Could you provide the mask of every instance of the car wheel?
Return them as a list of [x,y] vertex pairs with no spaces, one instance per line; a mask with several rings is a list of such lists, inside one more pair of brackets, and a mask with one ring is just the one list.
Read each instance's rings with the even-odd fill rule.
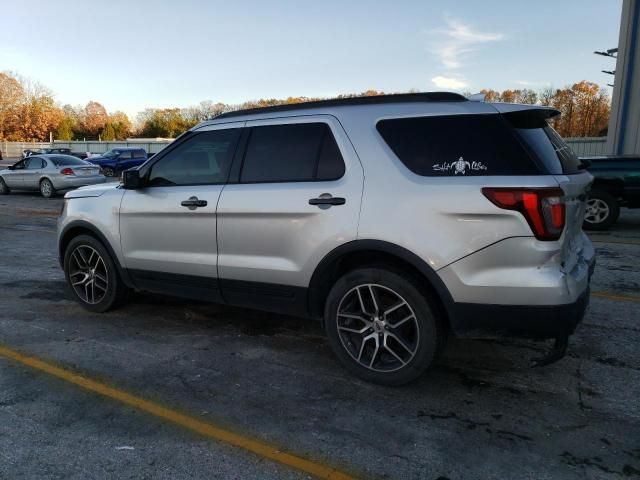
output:
[[103,175],[107,176],[108,177],[113,177],[115,176],[115,172],[113,168],[109,167],[106,167],[102,169]]
[[325,306],[324,320],[329,342],[335,354],[349,371],[363,380],[386,385],[398,385],[410,382],[418,377],[430,366],[436,355],[442,334],[433,308],[428,300],[406,276],[381,268],[361,268],[348,273],[338,280],[329,293]]
[[9,188],[2,177],[0,177],[0,195],[5,195],[10,193],[10,189]]
[[93,237],[86,235],[81,235],[71,240],[65,251],[64,262],[65,278],[74,296],[85,309],[95,312],[104,312],[114,308],[121,304],[127,296],[128,289],[121,279],[116,268],[114,261],[102,243]]
[[608,229],[616,222],[619,217],[620,211],[620,207],[615,197],[607,192],[601,191],[594,191],[589,194],[587,202],[583,226],[584,230],[604,230]]
[[40,183],[40,193],[41,193],[43,197],[48,198],[52,197],[55,193],[55,190],[51,181],[47,179],[43,179]]

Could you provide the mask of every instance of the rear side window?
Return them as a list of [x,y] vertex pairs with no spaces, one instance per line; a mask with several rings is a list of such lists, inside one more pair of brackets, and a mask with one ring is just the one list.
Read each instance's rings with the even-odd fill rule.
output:
[[124,150],[126,151],[121,151],[119,157],[117,157],[121,160],[130,159],[132,158],[132,152],[130,151]]
[[292,182],[330,180],[340,178],[344,173],[344,162],[329,126],[323,123],[278,125],[253,127],[247,145],[240,177],[242,183],[270,182]]
[[414,173],[424,176],[466,176],[489,175],[529,175],[539,173],[538,169],[518,140],[509,126],[498,114],[480,115],[464,115],[421,117],[383,120],[377,123],[377,128],[383,139],[403,163]]
[[145,156],[145,151],[143,150],[136,150],[134,151],[133,152],[133,158],[144,158]]

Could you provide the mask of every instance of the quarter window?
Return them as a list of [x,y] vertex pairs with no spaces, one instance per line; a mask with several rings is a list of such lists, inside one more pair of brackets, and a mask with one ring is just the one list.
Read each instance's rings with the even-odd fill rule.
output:
[[246,149],[240,179],[242,183],[271,182],[291,182],[333,180],[341,177],[345,172],[344,162],[330,128],[324,123],[297,124],[262,126],[252,128]]
[[150,186],[192,185],[207,184],[219,184],[227,181],[229,171],[240,129],[226,129],[195,133],[156,162],[151,168],[148,182]]
[[418,175],[428,176],[513,175],[525,175],[538,173],[538,169],[517,139],[510,125],[497,114],[477,115],[462,115],[423,117],[382,120],[377,125],[377,129],[385,141],[405,166]]

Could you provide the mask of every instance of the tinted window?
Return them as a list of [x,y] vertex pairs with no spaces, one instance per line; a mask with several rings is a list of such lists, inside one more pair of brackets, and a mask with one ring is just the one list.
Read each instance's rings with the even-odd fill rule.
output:
[[344,163],[329,127],[323,123],[309,123],[305,124],[278,125],[259,127],[254,127],[251,132],[246,150],[240,180],[244,182],[277,182],[327,180],[339,178],[344,172]]
[[234,148],[239,134],[239,129],[225,129],[195,133],[156,162],[151,168],[149,176],[149,184],[153,186],[174,185],[212,184],[223,183],[227,181],[229,171],[234,152]]
[[43,168],[43,160],[40,158],[34,157],[28,159],[26,169],[30,169],[30,170]]
[[137,151],[133,151],[133,158],[144,158],[145,156],[145,151],[143,150],[135,150]]
[[132,158],[132,152],[130,151],[121,151],[119,156],[118,157],[119,160],[127,160]]
[[568,174],[580,171],[580,160],[557,132],[547,124],[546,120],[549,116],[549,111],[536,109],[510,113],[505,116],[523,141],[544,166],[547,174]]
[[57,166],[65,166],[90,165],[90,163],[73,156],[61,155],[50,157],[49,158],[53,163],[53,164]]
[[329,128],[327,126],[324,136],[320,151],[317,173],[317,180],[332,180],[337,179],[343,176],[345,171],[345,167],[343,159],[333,135]]
[[377,128],[384,140],[404,164],[414,173],[425,176],[511,175],[523,175],[539,173],[534,163],[520,144],[509,125],[498,115],[468,115],[423,117],[385,120],[378,122]]

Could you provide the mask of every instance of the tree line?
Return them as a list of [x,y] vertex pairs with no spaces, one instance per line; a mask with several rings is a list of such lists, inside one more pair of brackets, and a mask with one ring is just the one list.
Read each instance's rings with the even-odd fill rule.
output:
[[[47,141],[51,132],[55,140],[123,140],[130,137],[173,138],[202,121],[228,111],[305,102],[324,99],[316,97],[290,97],[283,99],[272,98],[248,101],[241,104],[228,104],[210,101],[204,101],[197,105],[185,108],[160,108],[147,109],[138,114],[135,126],[124,112],[118,111],[109,113],[103,105],[96,101],[90,101],[84,106],[58,105],[49,89],[34,81],[9,72],[0,73],[0,141]],[[561,89],[546,88],[539,91],[525,89],[497,91],[483,90],[487,102],[510,102],[545,105],[558,109],[563,114],[551,121],[554,128],[564,137],[597,136],[606,135],[610,108],[610,99],[608,93],[593,82],[582,81]],[[345,98],[380,95],[385,93],[374,89],[363,92],[338,95],[333,98]]]

